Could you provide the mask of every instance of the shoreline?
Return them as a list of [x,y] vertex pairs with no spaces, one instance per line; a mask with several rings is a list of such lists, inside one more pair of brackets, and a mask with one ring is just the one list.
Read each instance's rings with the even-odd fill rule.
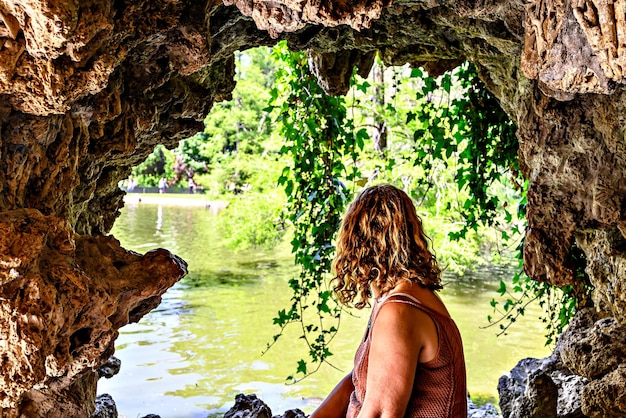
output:
[[228,206],[228,202],[224,201],[212,200],[201,198],[191,197],[192,195],[182,195],[178,197],[173,194],[167,195],[167,193],[161,195],[138,193],[126,193],[123,199],[125,205],[153,204],[173,206],[194,207],[201,207],[210,208],[216,210],[221,210]]

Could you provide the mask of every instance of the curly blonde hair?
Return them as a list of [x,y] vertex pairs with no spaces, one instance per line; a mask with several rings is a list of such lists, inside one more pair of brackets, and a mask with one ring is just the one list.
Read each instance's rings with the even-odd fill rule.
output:
[[341,303],[348,306],[353,304],[358,310],[369,305],[368,299],[372,296],[371,285],[375,284],[382,294],[392,289],[402,280],[418,283],[433,290],[441,289],[441,272],[435,256],[428,248],[428,238],[424,233],[421,220],[410,197],[403,191],[391,185],[380,185],[367,188],[351,203],[343,220],[339,231],[333,268],[336,275],[333,279],[333,288]]

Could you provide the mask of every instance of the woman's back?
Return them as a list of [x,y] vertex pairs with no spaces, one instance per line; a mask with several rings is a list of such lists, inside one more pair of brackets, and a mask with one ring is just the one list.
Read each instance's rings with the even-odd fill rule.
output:
[[[467,417],[466,380],[465,367],[461,337],[459,332],[453,320],[448,315],[426,306],[410,295],[399,293],[390,295],[377,305],[372,313],[372,327],[381,308],[387,303],[401,303],[409,305],[427,314],[432,320],[437,328],[438,342],[437,352],[433,359],[427,362],[417,364],[412,391],[404,417],[436,418],[455,417]],[[353,382],[355,390],[351,397],[347,417],[352,418],[358,415],[365,397],[370,345],[370,326],[355,356],[355,364],[353,372]]]

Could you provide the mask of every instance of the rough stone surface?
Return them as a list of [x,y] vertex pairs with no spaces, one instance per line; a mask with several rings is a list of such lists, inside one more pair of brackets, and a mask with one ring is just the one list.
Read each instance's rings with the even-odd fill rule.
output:
[[[263,401],[253,394],[248,395],[242,394],[238,394],[235,399],[235,404],[224,416],[224,418],[306,418],[306,415],[299,409],[288,410],[282,415],[276,415],[272,417],[272,413],[269,407]],[[489,404],[478,407],[468,397],[468,418],[499,418],[501,416],[493,405]]]
[[299,409],[294,409],[286,411],[283,415],[277,415],[272,417],[271,409],[260,399],[255,394],[246,395],[242,394],[238,394],[235,399],[235,404],[229,411],[225,413],[224,418],[306,418],[306,415]]
[[91,416],[91,418],[118,418],[118,413],[117,408],[115,402],[112,397],[108,394],[102,394],[96,397],[96,405],[94,413]]
[[583,389],[583,405],[582,410],[587,416],[595,418],[624,417],[624,412],[626,409],[626,366],[620,365],[617,369],[613,370],[602,378],[592,382]]
[[295,409],[288,410],[281,416],[282,415],[277,415],[272,418],[306,418],[307,416],[304,412],[297,408]]
[[528,385],[520,404],[516,414],[512,414],[512,417],[519,418],[557,418],[558,388],[550,376],[543,372],[539,371],[528,376]]
[[[3,358],[0,379],[0,404],[6,416],[58,416],[90,416],[94,406],[97,372],[93,371],[109,359],[114,350],[114,341],[121,326],[138,320],[158,304],[162,293],[186,273],[186,263],[165,250],[155,250],[142,255],[124,250],[114,237],[78,235],[74,233],[65,219],[44,215],[34,208],[0,212],[0,324],[0,341]],[[58,404],[68,404],[66,409],[59,408]],[[73,412],[71,404],[80,409]],[[82,402],[83,397],[91,402]]]
[[[616,229],[622,222],[622,203],[624,195],[624,174],[623,127],[621,113],[624,109],[623,92],[612,96],[580,96],[576,101],[564,103],[547,98],[535,90],[538,102],[532,103],[532,109],[519,124],[520,153],[523,170],[529,181],[527,213],[528,225],[524,248],[525,268],[529,275],[535,279],[561,285],[576,283],[577,279],[572,268],[571,247],[574,243],[575,232]],[[590,277],[593,283],[604,281],[606,277]],[[588,263],[596,263],[592,253],[587,256]],[[590,236],[591,240],[602,238]],[[590,240],[587,245],[593,245]]]
[[320,85],[327,93],[335,95],[346,94],[350,87],[350,80],[352,76],[352,68],[358,68],[358,74],[363,77],[367,77],[373,65],[375,57],[375,51],[371,51],[364,53],[356,49],[351,51],[346,51],[341,54],[310,51],[309,56],[309,65],[312,71],[316,76]]
[[[601,318],[614,318],[615,326],[626,323],[626,275],[624,269],[626,226],[626,97],[624,87],[625,34],[624,2],[603,0],[473,0],[273,1],[93,0],[81,2],[65,0],[0,0],[0,213],[4,219],[0,236],[0,312],[8,321],[1,331],[0,348],[11,361],[3,362],[4,380],[0,380],[0,402],[9,417],[20,404],[43,405],[43,399],[73,388],[88,408],[94,408],[93,376],[86,374],[102,365],[126,314],[113,315],[108,326],[104,310],[130,302],[123,295],[140,295],[146,301],[128,316],[135,319],[158,302],[158,295],[171,280],[171,272],[154,272],[158,286],[127,278],[124,290],[109,287],[125,268],[119,261],[138,256],[132,264],[170,265],[169,254],[131,255],[105,237],[122,207],[122,193],[116,185],[160,143],[170,147],[203,127],[201,123],[214,102],[228,98],[234,86],[234,51],[285,40],[292,49],[309,49],[312,67],[328,92],[345,92],[346,78],[355,64],[364,72],[375,50],[386,64],[422,65],[435,75],[469,58],[476,65],[483,80],[518,126],[520,166],[529,183],[524,268],[532,278],[558,285],[582,285],[573,267],[572,246],[577,244],[585,253],[588,273],[594,288],[593,303]],[[594,373],[591,383],[610,392],[621,375]],[[600,337],[597,349],[615,355],[615,370],[620,370],[626,360]],[[23,233],[25,217],[49,233],[30,237]],[[24,297],[49,301],[27,309]],[[57,232],[74,240],[64,250]],[[58,302],[67,298],[70,309],[60,312]],[[87,306],[88,315],[77,316],[79,306]],[[20,245],[21,239],[30,239],[31,247]],[[15,210],[38,211],[21,216]],[[66,353],[74,349],[76,360]]]
[[225,413],[224,418],[272,418],[272,413],[269,407],[261,400],[257,398],[255,394],[246,395],[239,393],[235,399],[235,404],[229,411]]
[[119,373],[121,366],[121,360],[114,356],[111,356],[103,366],[98,369],[98,378],[106,377],[104,378],[110,378]]
[[560,362],[557,356],[553,356],[543,359],[529,358],[521,360],[509,374],[501,377],[498,382],[499,404],[503,417],[508,418],[539,417],[581,418],[585,416],[581,411],[582,398],[581,393],[588,381],[583,377],[575,375]]
[[371,26],[372,20],[379,18],[383,8],[390,4],[392,0],[331,1],[333,0],[313,1],[288,0],[279,2],[274,1],[240,0],[225,0],[224,4],[228,5],[235,4],[244,14],[252,17],[259,29],[267,30],[273,37],[277,37],[282,32],[292,32],[302,28],[309,24],[318,24],[326,26],[335,26],[346,24],[357,30]]
[[584,1],[568,0],[532,2],[527,6],[525,47],[522,57],[522,68],[528,77],[539,80],[548,93],[558,92],[564,98],[572,98],[571,94],[580,93],[612,93],[618,83],[623,83],[626,69],[626,21],[624,17],[626,7],[623,3],[606,0],[588,0]]
[[561,336],[558,343],[557,352],[564,365],[576,374],[591,380],[600,378],[624,364],[624,359],[626,355],[626,324],[619,325],[613,317],[599,319],[593,310],[588,308],[580,311],[570,325],[568,330]]
[[600,231],[585,231],[576,233],[576,241],[585,252],[587,259],[587,272],[594,288],[593,297],[593,303],[599,311],[609,314],[619,319],[624,323],[623,318],[626,318],[626,255],[623,250],[626,246],[626,224],[619,220],[617,228]]

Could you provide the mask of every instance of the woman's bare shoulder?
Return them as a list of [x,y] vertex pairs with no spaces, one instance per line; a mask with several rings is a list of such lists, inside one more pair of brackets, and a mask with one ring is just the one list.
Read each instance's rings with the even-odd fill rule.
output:
[[386,300],[380,307],[373,327],[380,324],[379,328],[400,327],[407,332],[421,327],[419,326],[431,323],[434,327],[434,323],[430,315],[422,309],[416,309],[416,306],[408,303],[397,303],[397,299]]

